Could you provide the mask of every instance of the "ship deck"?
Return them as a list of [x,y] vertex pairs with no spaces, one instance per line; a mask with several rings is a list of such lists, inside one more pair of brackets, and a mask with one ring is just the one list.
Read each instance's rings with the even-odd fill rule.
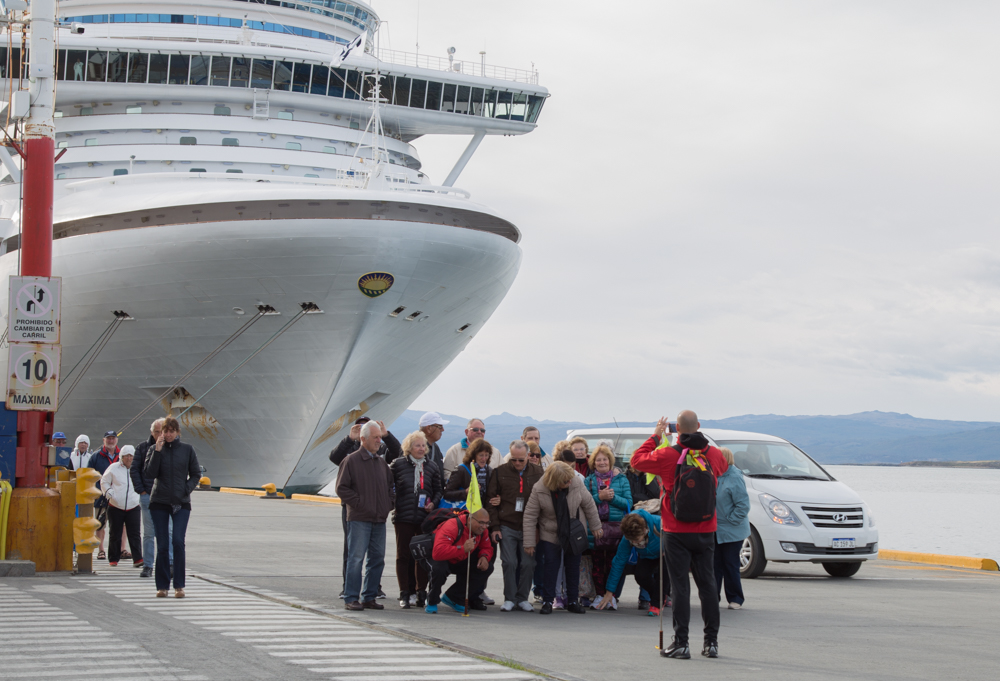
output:
[[[0,619],[0,665],[4,678],[95,678],[113,668],[120,678],[223,679],[269,678],[320,679],[538,679],[524,670],[477,660],[474,655],[497,656],[559,679],[658,678],[680,672],[706,680],[748,677],[776,679],[993,679],[1000,655],[994,643],[1000,631],[994,605],[1000,601],[1000,575],[990,573],[881,561],[866,564],[854,579],[828,578],[819,566],[770,565],[762,578],[745,581],[746,610],[722,612],[720,660],[706,660],[696,653],[690,661],[660,659],[656,651],[658,622],[635,609],[637,589],[630,577],[619,612],[589,612],[583,617],[557,611],[548,617],[491,608],[466,618],[444,608],[434,617],[416,609],[400,610],[395,602],[393,534],[389,528],[383,588],[389,594],[384,611],[348,614],[336,598],[341,585],[340,507],[336,505],[198,492],[194,496],[188,539],[188,599],[155,600],[152,580],[139,580],[137,570],[95,561],[98,574],[88,578],[65,575],[0,579],[4,618]],[[502,596],[499,564],[486,591],[495,598]],[[700,642],[697,607],[691,641]]]

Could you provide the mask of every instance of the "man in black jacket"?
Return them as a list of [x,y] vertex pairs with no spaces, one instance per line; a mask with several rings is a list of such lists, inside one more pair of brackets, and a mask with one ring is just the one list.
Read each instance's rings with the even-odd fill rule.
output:
[[[358,450],[361,446],[361,426],[370,421],[370,417],[362,416],[357,419],[348,434],[331,453],[329,457],[331,461],[339,467],[348,456]],[[389,464],[398,457],[402,455],[402,449],[399,441],[387,429],[382,421],[377,421],[381,431],[382,442],[377,454]],[[347,507],[341,503],[342,512],[343,546],[343,555],[342,574],[346,583],[348,552],[348,538]],[[379,584],[378,599],[385,599],[385,594]],[[338,598],[342,598],[344,594],[343,588]]]
[[[134,488],[140,495],[140,505],[142,509],[143,548],[144,565],[140,577],[147,578],[152,576],[155,563],[155,531],[152,516],[149,511],[149,503],[153,480],[144,475],[145,464],[150,447],[154,446],[162,431],[163,417],[152,421],[149,438],[136,446],[135,459],[130,469],[130,473]],[[173,562],[172,545],[169,550],[171,567]],[[172,536],[172,521],[170,524]]]

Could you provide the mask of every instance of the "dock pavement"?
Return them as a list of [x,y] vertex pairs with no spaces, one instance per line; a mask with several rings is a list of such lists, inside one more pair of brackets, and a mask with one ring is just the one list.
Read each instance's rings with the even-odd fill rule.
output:
[[[241,679],[350,679],[354,681],[525,681],[531,679],[587,680],[668,678],[730,681],[750,676],[771,679],[993,679],[1000,664],[1000,574],[979,571],[884,561],[868,562],[853,579],[831,579],[818,565],[771,565],[760,579],[743,581],[747,601],[744,610],[721,610],[720,659],[701,658],[698,598],[693,599],[692,660],[661,659],[657,653],[658,620],[636,609],[637,588],[630,577],[618,612],[502,613],[497,605],[466,618],[443,607],[437,615],[397,607],[392,529],[387,534],[384,611],[347,612],[340,601],[342,540],[339,505],[280,500],[198,491],[187,536],[187,599],[156,599],[152,579],[139,579],[139,569],[97,561],[95,575],[54,574],[0,578],[0,679],[91,679],[189,681]],[[494,599],[503,600],[499,565],[486,590]]]

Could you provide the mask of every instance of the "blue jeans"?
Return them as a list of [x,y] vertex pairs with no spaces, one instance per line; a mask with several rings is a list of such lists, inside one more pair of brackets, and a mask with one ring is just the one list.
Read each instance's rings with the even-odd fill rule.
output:
[[[174,571],[173,584],[175,589],[183,589],[185,585],[185,535],[191,511],[182,508],[171,517],[170,511],[161,509],[150,509],[155,529],[156,547],[155,578],[157,590],[169,590],[171,580],[170,573],[170,551],[172,547]],[[170,532],[170,523],[172,523],[174,532]]]
[[[386,522],[377,523],[358,521],[348,521],[348,558],[344,594],[345,603],[360,601],[374,601],[377,597],[379,586],[385,563],[386,529]],[[363,591],[362,593],[362,566],[364,562]]]
[[[149,502],[150,498],[149,494],[142,494],[140,497],[140,505],[142,509],[142,552],[146,566],[152,569],[155,564],[155,529],[152,517],[149,511]],[[173,529],[172,519],[169,523],[168,535],[172,539]],[[170,565],[173,565],[173,550],[172,545],[169,548]]]

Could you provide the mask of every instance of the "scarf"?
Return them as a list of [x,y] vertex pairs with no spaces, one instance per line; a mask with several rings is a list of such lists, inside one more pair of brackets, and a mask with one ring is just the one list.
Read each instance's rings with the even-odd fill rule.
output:
[[477,479],[481,495],[481,496],[485,496],[487,480],[488,465],[480,468],[477,464],[475,467],[476,469]]
[[589,461],[586,459],[580,459],[574,461],[574,469],[579,473],[585,477],[590,474]]
[[425,460],[424,458],[419,459],[415,459],[411,456],[407,455],[408,460],[414,468],[414,495],[418,498],[421,487],[421,477],[422,479]]
[[[605,473],[593,472],[598,484],[598,490],[606,488],[610,488],[610,483],[613,476],[613,471],[609,471]],[[601,501],[597,506],[600,520],[607,520],[609,517],[609,503],[606,501]],[[601,485],[606,482],[606,486]]]
[[551,492],[557,523],[557,535],[559,543],[564,551],[569,552],[570,550],[569,542],[570,530],[570,516],[568,504],[569,489],[561,489]]

